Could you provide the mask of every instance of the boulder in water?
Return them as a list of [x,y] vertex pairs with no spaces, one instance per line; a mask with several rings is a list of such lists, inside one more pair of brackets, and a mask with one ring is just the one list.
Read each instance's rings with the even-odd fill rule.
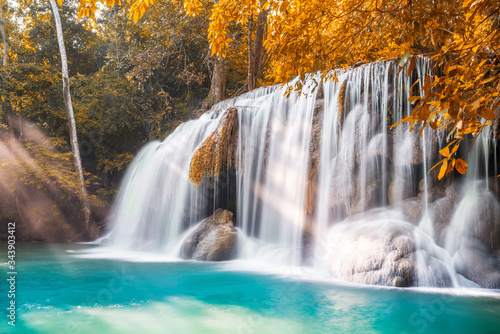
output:
[[205,261],[220,261],[231,260],[236,256],[237,246],[237,232],[234,226],[233,219],[233,213],[219,208],[209,217],[202,221],[199,225],[186,239],[181,247],[180,256],[185,259],[191,259]]
[[413,286],[416,272],[416,246],[413,234],[414,226],[397,219],[376,219],[372,221],[366,219],[350,222],[346,222],[339,224],[332,229],[329,243],[330,247],[329,270],[340,279],[350,282],[375,285],[402,287]]

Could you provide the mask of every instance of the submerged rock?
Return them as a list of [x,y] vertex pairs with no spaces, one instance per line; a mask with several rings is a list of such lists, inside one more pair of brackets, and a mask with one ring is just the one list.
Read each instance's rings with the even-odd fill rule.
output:
[[191,259],[205,261],[218,261],[231,260],[236,256],[237,248],[237,232],[234,226],[233,219],[233,213],[219,208],[209,217],[202,221],[198,227],[187,237],[182,246],[180,252],[180,256],[185,259]]

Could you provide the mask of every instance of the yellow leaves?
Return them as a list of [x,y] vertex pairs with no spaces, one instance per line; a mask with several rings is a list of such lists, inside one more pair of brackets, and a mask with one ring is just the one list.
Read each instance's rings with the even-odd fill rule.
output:
[[426,76],[424,81],[424,85],[421,91],[423,91],[425,95],[429,95],[430,94],[431,86],[430,76]]
[[197,15],[200,11],[203,5],[200,0],[185,0],[183,5],[185,10],[187,14],[192,16]]
[[[241,0],[237,1],[229,0],[222,0],[217,2],[212,6],[208,34],[211,50],[211,55],[225,58],[231,46],[232,39],[228,37],[230,24],[239,24],[245,31],[248,25],[251,21],[255,25],[256,20],[260,12],[271,9],[274,0],[260,2],[255,0]],[[189,15],[197,15],[202,6],[201,2],[197,0],[186,0],[184,3],[184,8]]]
[[444,158],[439,162],[431,168],[431,170],[435,168],[441,164],[441,167],[439,171],[438,178],[440,180],[447,174],[451,173],[455,168],[460,174],[465,174],[468,164],[461,158],[455,158],[457,152],[463,139],[456,139],[451,141],[448,145],[439,151],[439,152]]
[[[448,142],[458,139],[457,145],[468,136],[475,136],[483,130],[488,121],[494,120],[494,112],[500,105],[498,94],[500,90],[500,65],[494,62],[491,50],[500,50],[499,28],[492,23],[486,8],[500,8],[500,0],[476,0],[467,2],[453,2],[425,0],[412,2],[410,11],[406,1],[382,2],[374,0],[359,1],[355,0],[300,0],[221,0],[212,3],[208,33],[212,57],[226,57],[233,44],[229,34],[236,29],[247,31],[247,24],[255,22],[259,13],[264,10],[269,12],[266,29],[267,35],[264,43],[267,54],[272,55],[269,61],[271,68],[268,78],[276,82],[285,82],[302,73],[349,66],[358,61],[366,62],[400,56],[400,70],[405,69],[407,76],[415,72],[416,58],[420,52],[430,52],[435,75],[421,78],[408,100],[414,108],[411,115],[402,121],[409,122],[411,130],[418,124],[449,131]],[[136,23],[151,6],[152,0],[133,0],[130,11],[130,18]],[[188,15],[199,15],[207,5],[198,0],[183,0],[183,8]],[[95,12],[91,6],[98,0],[81,0],[79,15],[90,16]],[[443,170],[448,171],[451,166],[463,169],[463,164],[451,159]],[[289,89],[299,90],[302,83],[298,83]],[[117,0],[103,0],[108,6]],[[449,154],[456,146],[449,146]],[[454,159],[452,155],[444,158]]]
[[217,48],[213,47],[213,45],[211,45],[211,57],[213,57],[217,52]]
[[460,158],[456,160],[456,162],[455,166],[458,172],[462,174],[465,174],[467,170],[468,164],[462,159]]
[[132,5],[130,9],[129,18],[132,18],[134,23],[138,23],[137,22],[144,14],[147,10],[148,10],[149,6],[154,4],[154,0],[136,0]]
[[415,67],[416,61],[416,56],[412,56],[410,61],[410,65],[408,66],[407,75],[410,76],[413,71]]
[[439,153],[444,156],[447,157],[451,154],[450,153],[449,146],[446,146],[446,147],[440,150]]
[[408,101],[412,103],[413,105],[416,101],[420,100],[421,97],[419,96],[410,96],[412,97],[408,98]]
[[[80,0],[78,10],[78,14],[77,19],[80,19],[85,17],[89,17],[94,20],[95,20],[95,14],[97,10],[97,2],[98,0]],[[121,0],[99,0],[100,2],[105,5],[109,7],[112,7],[116,5],[120,6],[122,5]],[[63,0],[58,0],[62,5]]]
[[[495,118],[494,110],[500,105],[498,98],[499,92],[495,86],[500,82],[500,66],[490,60],[489,54],[485,54],[485,44],[473,36],[466,42],[456,41],[441,49],[433,58],[435,65],[436,73],[441,68],[443,72],[430,81],[425,81],[421,90],[420,98],[414,96],[415,107],[411,117],[419,122],[431,125],[435,124],[441,129],[449,129],[447,140],[451,141],[458,140],[454,146],[448,146],[439,152],[446,157],[441,161],[440,178],[445,174],[454,170],[464,174],[467,169],[467,165],[463,159],[455,159],[455,153],[460,143],[468,137],[476,138]],[[489,44],[494,50],[500,46],[500,40],[489,40]]]
[[90,17],[91,19],[95,19],[95,14],[97,10],[97,0],[81,0],[78,9],[78,17],[76,18],[80,19],[84,17]]
[[439,172],[438,177],[439,180],[441,180],[444,176],[446,173],[448,169],[448,163],[449,159],[443,159],[442,161],[442,165]]
[[495,109],[486,108],[482,108],[480,112],[480,114],[484,119],[488,121],[492,121],[496,118],[494,113],[493,110]]
[[482,80],[479,84],[479,85],[483,85],[499,78],[495,77],[490,77],[490,78]]
[[449,174],[455,169],[461,174],[465,174],[467,170],[468,166],[467,162],[461,158],[456,158],[458,159],[447,157],[442,160],[432,167],[431,170],[440,165],[441,163],[441,167],[438,174],[438,179],[441,180],[445,175]]
[[60,5],[58,6],[62,6],[64,0],[57,0],[57,3]]

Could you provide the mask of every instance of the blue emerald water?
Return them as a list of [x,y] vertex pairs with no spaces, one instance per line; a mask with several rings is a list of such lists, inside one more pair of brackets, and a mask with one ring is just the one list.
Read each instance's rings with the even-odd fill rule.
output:
[[[3,318],[0,324],[0,333],[263,333],[500,333],[500,292],[489,290],[438,290],[378,288],[296,278],[292,275],[266,274],[233,269],[228,264],[192,262],[133,262],[114,259],[98,259],[79,256],[95,246],[72,244],[61,245],[39,244],[18,244],[16,294],[17,312],[16,327],[8,326],[4,305],[8,303],[5,279],[2,285],[1,301]],[[5,274],[7,265],[2,264]]]

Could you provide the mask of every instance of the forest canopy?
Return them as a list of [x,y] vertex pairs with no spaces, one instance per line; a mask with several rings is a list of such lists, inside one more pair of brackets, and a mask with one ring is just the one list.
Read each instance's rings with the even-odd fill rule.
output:
[[[187,14],[197,16],[210,6],[210,21],[207,33],[212,55],[227,57],[232,51],[232,32],[237,26],[251,37],[253,23],[262,13],[266,13],[266,34],[264,40],[267,68],[267,79],[275,83],[283,83],[298,75],[303,78],[306,73],[320,71],[327,77],[329,70],[362,62],[400,58],[411,63],[414,55],[430,55],[434,65],[436,76],[424,84],[423,93],[415,95],[410,101],[415,104],[413,115],[405,119],[413,127],[419,123],[437,129],[446,129],[449,133],[448,139],[449,147],[441,152],[443,156],[440,176],[455,169],[464,174],[467,167],[463,159],[455,157],[463,140],[475,140],[485,127],[498,117],[494,114],[500,105],[500,62],[499,56],[500,38],[499,34],[500,0],[449,0],[445,1],[429,0],[418,1],[406,0],[310,0],[267,0],[239,1],[223,0],[215,2],[195,0],[183,0],[183,7]],[[130,7],[130,16],[136,23],[153,3],[153,0],[136,0]],[[81,2],[80,14],[93,15],[86,9],[90,2],[85,0]],[[296,87],[289,87],[299,89],[303,81],[299,81]],[[110,0],[107,4],[116,4],[115,0]]]

